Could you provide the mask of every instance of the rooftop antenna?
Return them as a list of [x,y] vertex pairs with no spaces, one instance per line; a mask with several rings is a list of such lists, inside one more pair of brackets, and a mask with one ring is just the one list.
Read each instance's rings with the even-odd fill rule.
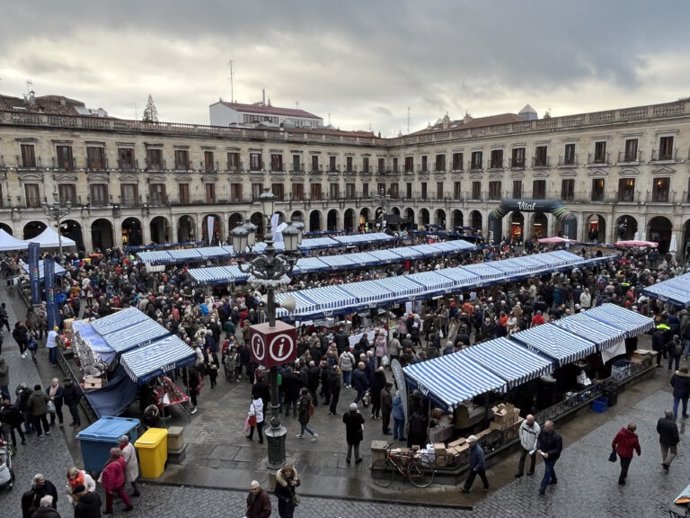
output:
[[331,114],[332,113],[328,112],[328,124],[330,127],[331,123]]
[[231,98],[230,102],[233,103],[235,102],[234,95],[234,81],[233,64],[232,60],[228,60],[228,64],[230,72],[230,78],[231,94]]
[[407,134],[411,133],[410,132],[410,108],[408,105],[407,110]]
[[30,79],[26,81],[26,84],[27,94],[31,92],[32,88],[32,79],[31,81]]

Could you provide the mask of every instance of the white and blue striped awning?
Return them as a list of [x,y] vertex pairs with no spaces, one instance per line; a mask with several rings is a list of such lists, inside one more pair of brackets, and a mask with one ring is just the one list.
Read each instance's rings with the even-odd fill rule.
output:
[[499,338],[480,343],[463,350],[458,354],[465,354],[483,367],[507,381],[508,390],[530,381],[552,373],[553,367],[551,360],[545,358],[528,350],[521,345],[505,338]]
[[419,253],[423,257],[432,257],[439,254],[439,249],[435,248],[431,245],[425,244],[422,244],[409,247],[404,247],[408,250],[413,250]]
[[462,266],[463,269],[477,276],[480,282],[487,282],[497,280],[504,276],[505,273],[491,266],[494,262],[490,263],[480,263]]
[[565,264],[569,265],[578,264],[584,262],[583,257],[564,250],[555,251],[548,253],[552,256],[563,260]]
[[605,324],[589,317],[586,312],[555,320],[553,324],[579,336],[594,342],[601,350],[617,344],[625,339],[625,332]]
[[348,253],[343,255],[331,255],[319,257],[319,259],[331,269],[353,268],[357,266],[357,263],[350,259]]
[[468,251],[476,249],[476,245],[463,240],[452,240],[448,241],[441,241],[430,244],[429,246],[435,248],[444,253],[453,253],[461,251]]
[[196,249],[199,254],[205,259],[231,258],[231,253],[223,247],[219,246],[213,246],[211,247],[202,247]]
[[402,254],[393,252],[393,249],[387,250],[373,250],[366,253],[376,258],[383,264],[394,262],[400,262],[402,258],[405,258],[406,256]]
[[[217,284],[228,284],[237,282],[236,278],[232,271],[227,266],[219,266],[217,267],[213,267],[189,269],[188,272],[193,279],[199,283],[212,285]],[[244,279],[248,278],[245,274]]]
[[[276,293],[275,297],[277,302],[279,302],[290,296],[294,297],[296,303],[295,305],[295,309],[289,316],[298,319],[303,316],[306,318],[312,318],[322,312],[320,305],[315,302],[302,292],[296,291],[298,292],[280,293]],[[280,318],[284,318],[288,316],[288,313],[284,308],[277,308],[276,315]]]
[[145,314],[136,308],[131,307],[91,322],[92,326],[96,332],[102,335],[105,335],[124,328],[129,327],[143,321],[151,320]]
[[611,303],[607,303],[595,308],[585,311],[584,314],[588,317],[608,325],[622,330],[626,333],[626,337],[632,337],[643,333],[653,328],[654,324],[653,319],[644,316]]
[[145,346],[154,341],[170,334],[168,330],[150,318],[144,321],[138,322],[133,325],[102,335],[105,340],[112,350],[118,353],[124,352],[134,348]]
[[455,287],[462,287],[478,283],[480,280],[477,275],[461,267],[456,267],[452,268],[442,269],[436,272],[453,280]]
[[175,249],[167,251],[169,255],[173,258],[174,262],[179,262],[198,261],[203,260],[202,255],[194,247],[189,249]]
[[665,302],[669,302],[676,305],[685,307],[690,306],[690,272],[683,275],[663,281],[647,287],[643,289],[643,294],[659,299]]
[[333,236],[332,239],[346,246],[388,241],[394,238],[386,233],[378,232],[376,233],[355,234],[340,236]]
[[376,266],[382,263],[380,260],[369,252],[361,252],[357,253],[353,253],[342,256],[345,257],[359,267],[363,267]]
[[[305,250],[311,250],[323,248],[339,247],[341,245],[339,243],[330,237],[320,237],[318,238],[304,239],[299,247],[300,249]],[[278,243],[282,246],[284,243]]]
[[424,287],[418,283],[414,282],[407,278],[409,276],[403,275],[404,276],[399,276],[384,278],[376,280],[376,283],[386,289],[400,296],[407,296],[413,298],[417,295],[421,295],[426,291]]
[[553,324],[543,324],[524,331],[514,333],[511,338],[521,343],[531,351],[545,355],[553,359],[558,367],[572,363],[597,351],[595,343],[573,334]]
[[389,252],[393,253],[402,257],[406,259],[414,260],[425,257],[423,256],[425,255],[414,247],[410,246],[411,247],[398,247],[389,249]]
[[454,286],[454,281],[436,271],[428,271],[426,272],[421,272],[407,275],[406,278],[423,286],[426,290],[431,292],[443,290],[450,292]]
[[403,371],[408,384],[442,407],[451,411],[462,403],[471,399],[476,396],[492,391],[506,391],[507,385],[504,380],[466,356],[458,352],[414,364],[404,367]]
[[168,264],[174,263],[174,260],[167,251],[163,250],[155,250],[151,251],[147,251],[139,252],[136,255],[139,260],[145,263],[153,265]]
[[298,259],[295,268],[302,274],[306,274],[328,270],[329,266],[322,261],[317,257],[305,257]]
[[365,281],[347,284],[342,286],[343,289],[355,297],[361,304],[367,304],[386,301],[392,298],[395,292],[392,291],[383,287],[376,281],[372,280],[368,281]]
[[174,334],[151,343],[143,347],[123,353],[121,357],[121,362],[130,378],[136,383],[143,384],[155,377],[163,375],[171,370],[193,364],[196,359],[196,352]]

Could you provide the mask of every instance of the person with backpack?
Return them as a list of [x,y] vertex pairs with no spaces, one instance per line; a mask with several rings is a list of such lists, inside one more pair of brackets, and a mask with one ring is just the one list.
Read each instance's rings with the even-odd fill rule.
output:
[[295,436],[301,440],[304,436],[305,431],[309,432],[312,435],[311,442],[316,442],[319,435],[312,430],[307,426],[311,417],[314,413],[314,406],[308,388],[304,387],[300,391],[300,397],[298,403],[298,420],[301,428],[300,433]]

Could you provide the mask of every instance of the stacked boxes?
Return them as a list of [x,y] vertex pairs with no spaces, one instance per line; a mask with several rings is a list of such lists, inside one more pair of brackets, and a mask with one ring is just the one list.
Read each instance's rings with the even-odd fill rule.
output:
[[503,430],[512,426],[519,422],[520,418],[519,414],[521,409],[515,407],[509,403],[504,404],[502,403],[492,408],[493,418],[490,424],[489,430]]

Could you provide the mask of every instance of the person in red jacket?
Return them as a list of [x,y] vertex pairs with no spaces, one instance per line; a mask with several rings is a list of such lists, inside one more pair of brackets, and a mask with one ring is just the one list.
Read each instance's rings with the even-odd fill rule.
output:
[[638,437],[636,433],[636,424],[630,423],[619,431],[614,438],[612,442],[612,447],[620,458],[621,470],[618,483],[620,485],[625,485],[625,481],[628,471],[635,450],[640,457],[641,453],[641,449]]
[[126,511],[131,511],[133,508],[130,497],[124,489],[125,483],[126,463],[119,448],[111,448],[110,453],[110,457],[102,471],[99,482],[101,482],[105,491],[106,497],[106,509],[104,514],[113,514],[113,493],[117,493],[126,505]]

